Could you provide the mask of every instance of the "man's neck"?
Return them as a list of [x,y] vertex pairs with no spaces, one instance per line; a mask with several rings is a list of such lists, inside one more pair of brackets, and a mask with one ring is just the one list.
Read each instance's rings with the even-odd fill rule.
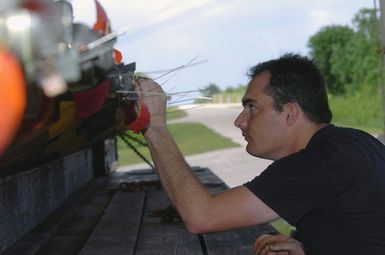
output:
[[328,125],[327,123],[316,124],[316,123],[309,122],[304,125],[301,125],[299,129],[298,127],[292,129],[293,132],[289,135],[288,144],[287,142],[288,146],[285,151],[281,156],[280,158],[282,158],[297,152],[303,149],[305,149],[308,144],[313,136],[321,129]]
[[309,123],[309,125],[305,125],[303,129],[299,129],[297,133],[297,140],[298,142],[296,146],[297,146],[297,151],[301,150],[306,148],[306,147],[309,143],[312,137],[321,129],[328,125],[329,124],[323,123],[319,124]]

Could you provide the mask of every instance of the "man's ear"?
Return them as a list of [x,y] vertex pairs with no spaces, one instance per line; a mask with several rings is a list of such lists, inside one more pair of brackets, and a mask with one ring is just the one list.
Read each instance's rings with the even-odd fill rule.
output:
[[283,110],[286,116],[286,122],[288,126],[293,126],[297,121],[299,117],[301,110],[300,106],[295,102],[291,102],[286,104],[282,107],[284,108]]

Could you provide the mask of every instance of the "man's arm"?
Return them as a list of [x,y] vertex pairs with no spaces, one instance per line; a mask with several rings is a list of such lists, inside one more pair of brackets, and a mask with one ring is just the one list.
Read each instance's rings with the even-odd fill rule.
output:
[[223,192],[216,195],[211,195],[192,172],[167,129],[165,112],[166,104],[166,97],[160,86],[150,80],[141,79],[137,81],[137,92],[141,96],[143,101],[148,107],[151,114],[151,123],[144,135],[150,149],[151,155],[163,186],[168,196],[191,233],[213,232],[255,225],[270,221],[279,217],[275,212],[266,205],[244,186],[237,187]]

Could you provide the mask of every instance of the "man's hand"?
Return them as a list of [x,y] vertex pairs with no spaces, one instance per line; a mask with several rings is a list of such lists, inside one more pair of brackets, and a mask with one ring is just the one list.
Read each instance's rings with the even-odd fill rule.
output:
[[268,235],[264,234],[257,238],[254,244],[253,251],[255,255],[306,255],[302,247],[302,244],[296,240],[281,234],[277,235]]
[[139,100],[146,104],[149,110],[151,116],[150,119],[150,125],[146,132],[152,128],[157,127],[165,128],[166,124],[166,110],[167,98],[165,93],[159,85],[152,80],[148,79],[139,78],[135,80],[135,90],[139,96]]

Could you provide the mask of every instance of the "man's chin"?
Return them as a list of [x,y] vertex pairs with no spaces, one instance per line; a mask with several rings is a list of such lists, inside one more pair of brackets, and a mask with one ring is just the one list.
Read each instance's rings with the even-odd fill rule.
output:
[[265,155],[261,154],[263,153],[259,153],[248,144],[247,144],[246,149],[247,153],[248,153],[252,156],[257,157],[263,159],[271,160],[270,158]]
[[253,156],[258,157],[255,152],[251,147],[251,146],[248,145],[250,144],[247,144],[246,149],[247,153],[248,153]]

